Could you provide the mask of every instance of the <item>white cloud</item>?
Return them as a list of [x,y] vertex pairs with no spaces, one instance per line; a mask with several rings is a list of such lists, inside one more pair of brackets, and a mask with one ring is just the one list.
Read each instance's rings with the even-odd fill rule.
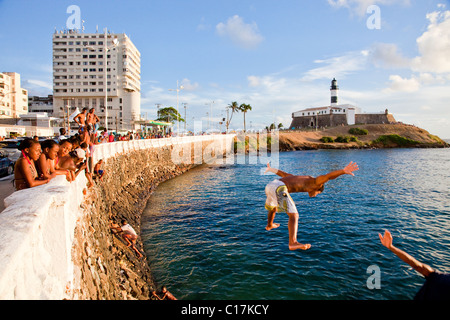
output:
[[398,4],[403,5],[409,5],[411,0],[328,0],[328,2],[332,7],[339,8],[346,8],[350,10],[350,12],[355,13],[360,16],[365,15],[368,7],[372,5],[394,5]]
[[323,60],[317,60],[313,62],[320,64],[324,64],[324,66],[312,69],[306,72],[301,80],[310,81],[320,79],[331,79],[336,77],[343,78],[348,74],[363,69],[367,61],[368,53],[367,51],[354,51],[356,52],[351,52],[344,55]]
[[229,18],[226,23],[219,22],[216,26],[216,31],[219,36],[230,38],[233,43],[238,46],[247,49],[251,49],[256,47],[262,42],[264,38],[259,32],[257,24],[253,22],[254,23],[249,24],[245,23],[242,18],[237,15],[233,15],[235,16]]
[[258,87],[266,93],[282,93],[285,88],[286,88],[287,84],[287,79],[283,78],[277,78],[270,76],[256,77],[258,76],[248,76],[247,79],[250,87]]
[[201,31],[208,30],[212,27],[208,24],[207,24],[204,17],[203,18],[202,16],[201,21],[197,26],[197,31]]
[[200,88],[200,86],[198,82],[192,83],[191,82],[189,79],[186,78],[181,81],[181,85],[185,88],[182,90],[190,91],[194,91]]
[[436,11],[426,15],[429,22],[428,28],[416,41],[418,50],[420,55],[413,58],[404,57],[395,44],[385,43],[377,43],[372,46],[370,52],[370,59],[375,65],[390,68],[407,68],[414,72],[443,74],[450,73],[450,37],[450,11]]
[[391,83],[388,89],[385,89],[386,92],[392,91],[407,92],[411,93],[416,91],[420,89],[420,84],[419,80],[414,77],[410,79],[404,78],[398,75],[392,75],[388,78],[391,82]]
[[372,46],[370,52],[370,59],[375,65],[383,67],[394,68],[409,68],[411,65],[411,60],[408,58],[403,56],[399,51],[397,45],[393,44],[383,43],[377,43]]
[[22,79],[22,87],[28,90],[28,95],[31,96],[45,96],[49,94],[52,94],[53,88],[53,84],[50,82],[34,79]]
[[413,59],[412,66],[414,70],[425,72],[446,73],[450,72],[450,11],[436,11],[426,15],[430,23],[427,29],[417,40],[418,49],[421,55]]

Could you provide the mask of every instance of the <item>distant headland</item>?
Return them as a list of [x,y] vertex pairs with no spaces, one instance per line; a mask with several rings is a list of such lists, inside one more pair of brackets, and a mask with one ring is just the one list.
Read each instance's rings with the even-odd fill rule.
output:
[[356,149],[391,148],[445,148],[450,146],[449,144],[437,136],[431,134],[427,131],[416,126],[400,123],[395,123],[391,124],[371,124],[344,126],[345,125],[318,130],[294,131],[279,131],[279,151],[322,149]]

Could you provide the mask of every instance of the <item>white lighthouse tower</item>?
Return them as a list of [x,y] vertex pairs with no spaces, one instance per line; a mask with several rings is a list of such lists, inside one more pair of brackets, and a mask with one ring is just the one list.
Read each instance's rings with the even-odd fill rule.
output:
[[331,95],[331,107],[337,107],[338,101],[338,93],[339,88],[337,85],[337,81],[334,77],[331,83],[331,89],[330,87]]

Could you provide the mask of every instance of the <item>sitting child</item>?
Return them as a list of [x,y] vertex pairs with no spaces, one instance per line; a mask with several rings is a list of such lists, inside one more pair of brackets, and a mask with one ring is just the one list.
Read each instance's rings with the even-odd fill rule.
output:
[[49,178],[43,178],[39,177],[35,164],[35,163],[39,158],[41,154],[41,146],[39,142],[35,140],[27,138],[28,139],[23,140],[18,147],[22,154],[16,162],[14,170],[14,178],[15,186],[16,190],[20,190],[37,186],[45,184],[49,182]]
[[90,156],[89,155],[88,145],[86,142],[82,142],[79,147],[78,147],[73,151],[77,153],[78,157],[84,159],[85,165],[86,163],[85,170],[85,175],[88,180],[88,188],[92,187],[94,184],[92,178],[92,174],[89,169],[89,167],[87,164],[89,160]]
[[58,158],[58,154],[60,146],[53,139],[48,139],[41,143],[42,153],[36,163],[38,172],[38,174],[44,178],[53,179],[57,175],[68,175],[68,170],[56,169],[56,161]]
[[99,178],[102,182],[103,180],[104,171],[102,169],[101,171],[101,166],[103,162],[103,161],[101,158],[96,164],[94,167],[94,177],[99,177]]

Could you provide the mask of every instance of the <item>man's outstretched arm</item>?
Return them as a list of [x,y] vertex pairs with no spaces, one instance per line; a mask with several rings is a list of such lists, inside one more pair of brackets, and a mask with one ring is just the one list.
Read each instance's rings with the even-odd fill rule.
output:
[[353,172],[359,170],[359,169],[356,163],[352,162],[350,162],[344,169],[333,171],[325,175],[320,176],[316,178],[316,183],[317,185],[321,185],[342,175],[347,174],[354,176]]
[[267,169],[266,167],[265,173],[270,172],[271,172],[278,175],[278,176],[282,177],[291,176],[291,174],[289,174],[280,170],[270,167],[270,162],[267,163]]
[[434,271],[434,269],[427,265],[417,260],[410,255],[404,251],[396,247],[392,244],[393,240],[391,233],[386,229],[383,237],[380,233],[379,237],[382,244],[396,255],[403,261],[412,267],[412,268],[426,277]]

